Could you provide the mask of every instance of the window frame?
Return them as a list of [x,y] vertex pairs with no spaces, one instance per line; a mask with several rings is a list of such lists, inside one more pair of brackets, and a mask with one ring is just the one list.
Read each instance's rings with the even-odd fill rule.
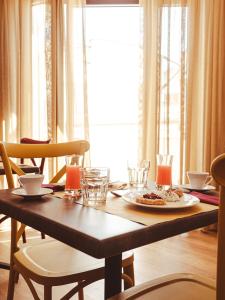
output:
[[86,0],[86,5],[137,5],[139,4],[139,0]]

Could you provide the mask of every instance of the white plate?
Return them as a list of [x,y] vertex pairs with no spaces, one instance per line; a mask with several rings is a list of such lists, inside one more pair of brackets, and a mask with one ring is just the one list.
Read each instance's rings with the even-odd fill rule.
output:
[[164,210],[171,209],[181,209],[189,207],[191,207],[200,203],[200,200],[196,197],[188,194],[184,194],[180,201],[172,202],[166,202],[166,205],[148,205],[136,202],[136,199],[138,195],[133,193],[128,193],[122,197],[126,202],[139,206],[149,208],[155,208]]
[[190,186],[192,185],[188,184],[186,184],[178,186],[184,189],[187,189],[191,191],[209,191],[217,189],[215,187],[210,185],[206,185],[202,188],[194,188]]
[[52,189],[46,188],[41,188],[38,194],[32,195],[30,195],[26,194],[25,190],[21,188],[20,188],[18,189],[17,189],[13,191],[12,190],[12,194],[21,196],[26,197],[38,197],[43,196],[49,194],[50,194],[54,191]]

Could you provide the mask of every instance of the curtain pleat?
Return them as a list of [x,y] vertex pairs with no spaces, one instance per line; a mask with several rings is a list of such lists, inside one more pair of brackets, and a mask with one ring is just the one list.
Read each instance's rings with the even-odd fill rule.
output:
[[204,144],[204,160],[203,167],[209,171],[212,160],[218,155],[225,152],[225,133],[224,126],[225,104],[225,37],[225,2],[216,0],[212,2],[207,1],[207,8],[208,14],[206,22],[206,31],[207,33],[205,37],[206,51],[205,59],[204,63],[205,67],[205,123],[203,136]]
[[158,145],[157,141],[158,137],[157,130],[158,132],[158,108],[159,110],[158,101],[158,94],[159,90],[157,86],[157,80],[159,76],[158,65],[158,56],[159,52],[158,45],[158,29],[159,31],[158,15],[159,1],[155,0],[152,1],[144,0],[142,2],[144,12],[143,21],[143,86],[141,95],[140,106],[140,114],[141,118],[140,121],[141,129],[140,141],[141,157],[150,160],[151,164],[151,179],[154,179],[155,169],[156,169],[155,160],[156,155],[158,151]]
[[186,28],[187,24],[186,19],[186,8],[182,6],[181,25],[181,56],[180,63],[181,67],[180,84],[180,152],[179,150],[180,156],[180,170],[179,174],[180,182],[182,182],[184,177],[184,165],[185,157],[184,153],[185,149],[185,141],[186,119],[186,115],[185,117],[186,111],[186,86],[185,82],[187,69],[186,65],[187,61],[185,52],[187,35]]
[[188,50],[189,62],[188,99],[187,120],[188,118],[187,131],[186,166],[186,170],[201,170],[209,171],[212,160],[219,154],[223,153],[225,149],[225,137],[223,121],[223,116],[225,112],[224,93],[224,67],[225,61],[224,56],[225,48],[224,50],[225,28],[224,24],[225,10],[223,1],[199,1],[190,1],[190,25],[191,29],[190,38],[190,46]]
[[2,0],[0,3],[1,7],[1,51],[0,49],[1,65],[0,71],[1,77],[1,100],[1,123],[0,134],[2,139],[13,142],[18,141],[21,136],[32,136],[32,128],[31,124],[32,118],[32,37],[32,18],[31,13],[32,1],[18,1],[14,0],[10,1],[6,1]]

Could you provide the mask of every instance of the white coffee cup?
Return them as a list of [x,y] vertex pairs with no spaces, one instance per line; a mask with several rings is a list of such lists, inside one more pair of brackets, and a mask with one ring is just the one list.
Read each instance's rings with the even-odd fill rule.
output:
[[43,183],[44,175],[40,174],[27,174],[19,177],[18,180],[21,185],[24,189],[27,195],[38,195],[39,191],[40,192],[42,181]]
[[189,180],[191,188],[200,189],[204,188],[205,185],[209,184],[212,180],[213,179],[212,176],[210,176],[208,172],[202,172],[192,171],[188,171],[187,174],[187,176]]

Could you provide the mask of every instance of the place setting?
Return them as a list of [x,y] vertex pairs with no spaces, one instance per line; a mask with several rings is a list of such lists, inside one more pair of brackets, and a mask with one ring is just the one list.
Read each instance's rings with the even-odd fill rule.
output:
[[134,205],[141,207],[152,209],[168,210],[173,209],[181,209],[191,207],[197,205],[200,201],[196,196],[189,194],[185,193],[180,187],[174,187],[172,184],[172,168],[173,156],[168,154],[157,154],[157,163],[156,178],[155,183],[149,185],[148,180],[148,176],[150,168],[150,162],[145,160],[136,165],[132,167],[128,164],[129,190],[122,195],[122,199],[128,203]]
[[84,206],[97,207],[102,205],[106,202],[106,198],[108,190],[109,181],[110,175],[110,171],[108,167],[82,167],[82,161],[83,157],[80,155],[71,155],[66,157],[66,172],[65,191],[56,193],[56,196],[73,202],[79,204],[83,204]]
[[208,172],[189,171],[187,173],[187,177],[189,181],[189,183],[187,184],[180,185],[181,188],[185,190],[203,192],[207,192],[212,191],[216,189],[214,186],[210,185],[211,181],[213,180],[212,176],[210,176]]
[[[188,171],[187,176],[190,184],[176,186],[172,184],[172,170],[173,156],[169,154],[157,154],[156,178],[154,182],[149,182],[150,160],[132,161],[128,161],[127,166],[128,182],[118,181],[110,181],[110,170],[106,167],[82,167],[82,156],[78,155],[69,155],[65,157],[66,168],[65,179],[65,183],[57,183],[43,184],[44,175],[40,174],[28,174],[19,176],[18,181],[21,187],[12,191],[12,194],[26,198],[35,198],[40,197],[54,193],[55,196],[60,198],[69,199],[85,206],[96,207],[104,206],[106,204],[108,191],[116,197],[120,197],[124,202],[140,207],[151,209],[169,210],[174,209],[181,209],[195,206],[201,201],[207,203],[207,199],[204,198],[202,192],[214,191],[215,187],[211,186],[212,177],[206,172]],[[213,199],[210,194],[210,199],[215,202],[210,204],[217,204],[217,199]]]
[[26,174],[18,177],[18,181],[21,187],[16,189],[12,191],[12,194],[19,196],[21,196],[25,198],[29,197],[30,198],[35,198],[44,196],[53,193],[53,190],[49,188],[42,187],[42,183],[44,179],[44,175],[40,174]]
[[187,192],[191,195],[196,197],[200,199],[201,202],[214,205],[218,205],[219,203],[219,199],[218,195],[215,195],[215,192],[216,188],[210,184],[213,180],[212,176],[210,176],[208,172],[192,171],[188,171],[187,173],[187,177],[189,181],[189,183],[184,185],[179,186],[183,189],[182,190]]

